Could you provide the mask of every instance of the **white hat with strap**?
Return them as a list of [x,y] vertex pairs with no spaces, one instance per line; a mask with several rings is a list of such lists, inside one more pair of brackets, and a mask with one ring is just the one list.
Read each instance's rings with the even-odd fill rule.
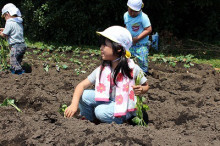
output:
[[99,34],[119,44],[123,47],[128,51],[129,51],[129,49],[132,45],[132,37],[130,33],[126,28],[119,26],[112,26],[108,28],[101,32],[97,32],[97,34]]

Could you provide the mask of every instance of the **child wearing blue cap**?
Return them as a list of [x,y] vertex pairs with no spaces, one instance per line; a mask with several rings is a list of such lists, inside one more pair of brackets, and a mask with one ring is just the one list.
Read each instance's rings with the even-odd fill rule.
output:
[[152,29],[150,21],[147,15],[143,12],[141,10],[143,6],[143,4],[142,0],[128,0],[127,5],[128,6],[128,10],[124,15],[124,22],[127,28],[131,34],[132,35],[133,43],[132,47],[129,49],[131,53],[131,54],[137,58],[138,64],[145,73],[148,73],[148,64],[149,44],[149,35],[152,31]]

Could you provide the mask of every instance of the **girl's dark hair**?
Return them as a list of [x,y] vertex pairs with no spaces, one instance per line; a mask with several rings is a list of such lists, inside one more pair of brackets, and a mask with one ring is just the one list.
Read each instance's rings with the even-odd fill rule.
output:
[[[114,77],[113,78],[114,83],[117,87],[116,79],[117,81],[117,76],[121,69],[121,74],[122,72],[123,76],[127,76],[128,78],[133,79],[132,75],[131,74],[132,69],[130,69],[128,65],[127,58],[125,57],[125,53],[124,49],[121,45],[110,40],[109,39],[102,36],[100,36],[100,45],[106,45],[105,41],[107,40],[110,41],[113,49],[113,53],[114,55],[118,55],[120,58],[119,62],[115,69],[113,73]],[[111,61],[109,61],[103,60],[101,65],[100,76],[101,78],[101,74],[104,67],[110,65],[108,66],[112,66]],[[122,50],[120,51],[118,53],[118,50]]]

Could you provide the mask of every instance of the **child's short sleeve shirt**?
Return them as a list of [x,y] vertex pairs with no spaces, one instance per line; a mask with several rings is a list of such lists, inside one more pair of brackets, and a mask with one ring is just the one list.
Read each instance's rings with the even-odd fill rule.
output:
[[[127,29],[128,29],[132,36],[133,37],[135,37],[139,35],[143,32],[144,28],[151,26],[151,25],[150,21],[148,17],[145,13],[141,11],[138,16],[134,17],[134,18],[130,16],[128,12],[127,11],[124,15],[124,24],[125,24]],[[138,43],[140,44],[144,44],[148,43],[149,37],[150,36],[146,36],[146,37],[139,41]]]

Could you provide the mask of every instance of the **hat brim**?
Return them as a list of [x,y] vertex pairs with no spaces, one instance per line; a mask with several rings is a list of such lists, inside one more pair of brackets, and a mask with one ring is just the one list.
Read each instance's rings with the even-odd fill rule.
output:
[[95,32],[99,35],[101,35],[109,39],[114,42],[119,43],[118,41],[112,38],[108,35],[103,32]]

